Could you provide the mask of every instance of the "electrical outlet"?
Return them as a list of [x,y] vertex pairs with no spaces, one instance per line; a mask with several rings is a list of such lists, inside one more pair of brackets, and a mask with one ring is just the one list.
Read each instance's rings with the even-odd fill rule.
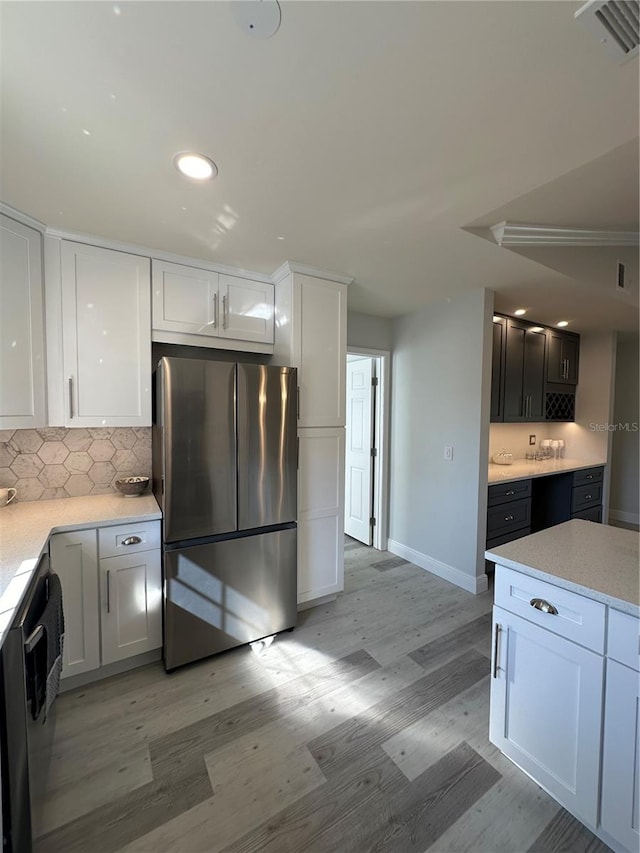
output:
[[534,446],[536,443],[536,435],[534,434],[530,434],[529,437],[529,444],[530,446]]
[[451,446],[445,446],[444,449],[444,459],[447,461],[452,461],[453,457],[453,447]]

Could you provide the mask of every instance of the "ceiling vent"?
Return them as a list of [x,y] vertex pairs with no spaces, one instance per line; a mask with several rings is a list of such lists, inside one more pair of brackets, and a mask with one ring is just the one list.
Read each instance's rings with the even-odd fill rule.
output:
[[590,0],[575,13],[575,18],[581,20],[584,24],[599,40],[612,57],[620,63],[625,62],[638,54],[640,41],[640,0]]

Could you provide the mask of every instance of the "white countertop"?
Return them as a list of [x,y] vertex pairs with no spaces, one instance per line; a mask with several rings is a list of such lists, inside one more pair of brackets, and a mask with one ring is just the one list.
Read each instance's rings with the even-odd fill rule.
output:
[[21,601],[40,556],[45,551],[50,533],[147,520],[160,519],[162,514],[152,494],[129,498],[114,494],[104,496],[80,497],[20,503],[13,503],[0,509],[0,646],[5,631]]
[[574,519],[564,523],[486,551],[486,559],[584,595],[627,613],[640,615],[640,589],[639,554],[640,536],[637,532],[578,519]]
[[573,458],[564,458],[564,459],[533,460],[517,459],[510,465],[501,465],[489,462],[488,471],[488,483],[490,484],[533,478],[594,467],[604,466],[606,462],[598,460],[589,460]]

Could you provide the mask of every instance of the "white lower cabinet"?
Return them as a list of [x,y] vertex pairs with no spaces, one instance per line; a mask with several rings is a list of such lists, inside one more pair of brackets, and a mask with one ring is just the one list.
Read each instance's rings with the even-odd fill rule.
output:
[[298,602],[303,603],[339,592],[344,588],[344,429],[340,428],[299,429],[298,525]]
[[593,599],[496,564],[490,719],[490,741],[617,853],[640,850],[640,728],[639,619]]
[[491,688],[490,740],[506,755],[528,773],[565,807],[594,825],[597,819],[603,662],[602,656],[499,608],[494,607],[494,647],[497,651]]
[[62,678],[84,673],[100,667],[100,641],[97,534],[95,529],[57,533],[50,537],[49,545],[51,570],[59,575],[62,587],[65,627]]
[[[59,575],[62,583],[65,631],[62,678],[78,675],[158,648],[162,646],[162,602],[161,553],[157,545],[159,538],[159,521],[53,534],[50,540],[51,569]],[[115,546],[123,552],[113,556]]]

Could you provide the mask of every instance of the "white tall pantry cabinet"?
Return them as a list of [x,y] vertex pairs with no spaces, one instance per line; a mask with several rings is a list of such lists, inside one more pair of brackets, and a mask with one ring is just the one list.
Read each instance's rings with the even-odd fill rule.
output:
[[298,603],[302,604],[335,594],[344,588],[343,538],[344,534],[344,472],[347,287],[345,283],[296,272],[286,266],[276,283],[275,306],[275,339],[273,363],[298,368],[298,425],[299,455],[298,498]]

